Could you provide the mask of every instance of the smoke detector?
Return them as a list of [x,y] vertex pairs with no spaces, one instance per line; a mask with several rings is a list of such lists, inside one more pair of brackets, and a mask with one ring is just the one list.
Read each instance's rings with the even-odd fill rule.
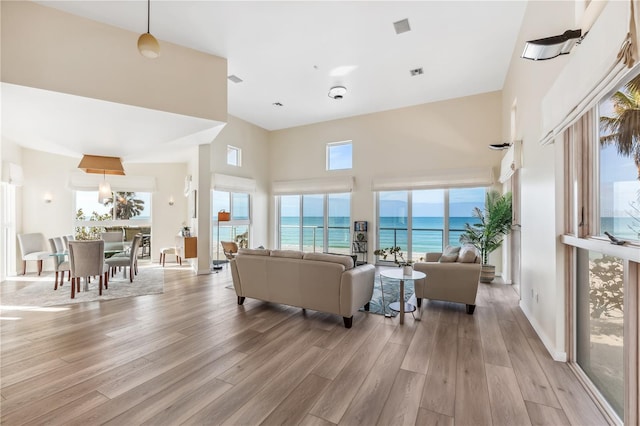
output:
[[328,95],[330,98],[338,100],[343,98],[347,91],[346,87],[340,86],[334,86],[329,90]]

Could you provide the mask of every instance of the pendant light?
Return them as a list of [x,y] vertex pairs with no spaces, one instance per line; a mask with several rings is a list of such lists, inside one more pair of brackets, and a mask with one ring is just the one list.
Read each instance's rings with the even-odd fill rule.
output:
[[154,36],[150,32],[150,0],[148,0],[148,21],[147,32],[141,35],[138,40],[137,45],[139,52],[145,57],[150,59],[154,59],[158,57],[160,53],[160,46],[158,42]]
[[103,172],[103,181],[99,183],[98,194],[98,202],[104,204],[106,200],[108,200],[112,198],[112,192],[110,184],[106,180],[106,172]]

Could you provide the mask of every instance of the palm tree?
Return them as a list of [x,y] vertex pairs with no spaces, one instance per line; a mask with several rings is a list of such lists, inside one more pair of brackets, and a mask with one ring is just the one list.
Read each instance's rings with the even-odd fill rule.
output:
[[639,173],[637,177],[640,181],[640,74],[624,85],[626,90],[622,91],[617,91],[611,98],[614,110],[614,117],[600,116],[600,129],[601,131],[600,142],[603,146],[614,144],[617,148],[618,154],[633,158]]
[[138,216],[144,209],[144,201],[135,198],[135,192],[118,192],[116,195],[115,203],[111,200],[109,200],[103,205],[108,206],[113,203],[112,210],[115,209],[114,215],[115,219],[130,219],[131,217]]

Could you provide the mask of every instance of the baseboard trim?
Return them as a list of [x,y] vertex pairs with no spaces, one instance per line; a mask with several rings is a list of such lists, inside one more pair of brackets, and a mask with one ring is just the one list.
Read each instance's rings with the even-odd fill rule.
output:
[[519,305],[524,314],[529,321],[535,331],[550,355],[555,361],[563,362],[567,362],[567,353],[563,351],[556,351],[554,347],[546,334],[542,330],[542,329],[533,316],[528,310],[521,300],[519,303]]

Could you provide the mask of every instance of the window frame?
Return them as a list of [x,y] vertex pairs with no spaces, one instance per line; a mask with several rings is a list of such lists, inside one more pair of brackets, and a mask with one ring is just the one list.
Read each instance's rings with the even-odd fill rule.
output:
[[[597,105],[621,88],[634,75],[638,74],[637,69],[625,78],[621,79],[614,89],[598,100],[597,104],[578,119],[575,124],[568,127],[564,135],[564,231],[560,239],[564,247],[566,325],[565,330],[568,365],[597,401],[610,422],[616,424],[636,424],[639,420],[638,388],[640,381],[638,365],[640,361],[639,348],[640,310],[640,242],[635,240],[627,242],[624,246],[612,245],[601,232],[600,189],[600,137],[598,121],[600,116]],[[578,276],[577,265],[578,250],[582,249],[617,257],[623,260],[624,273],[623,286],[624,307],[623,311],[624,393],[624,412],[622,420],[600,391],[578,364],[577,343],[579,328],[577,313]],[[581,123],[582,119],[591,120],[587,124]]]
[[[242,149],[231,145],[227,145],[226,165],[230,165],[236,167],[242,167]],[[235,164],[229,161],[229,156],[230,152],[235,152],[236,162]]]
[[[304,250],[305,246],[304,241],[304,196],[322,196],[323,225],[322,226],[322,243],[321,252],[326,252],[332,248],[329,245],[329,239],[330,229],[346,229],[348,233],[347,245],[345,253],[351,253],[351,230],[352,208],[352,196],[351,192],[341,192],[339,193],[289,194],[283,195],[277,195],[275,199],[276,203],[276,245],[280,250],[282,246],[282,206],[281,197],[286,196],[295,196],[299,197],[298,204],[299,217],[298,250]],[[349,197],[349,219],[344,227],[329,226],[329,198],[334,195],[347,194]],[[316,252],[314,244],[313,252]]]
[[[415,231],[434,231],[431,229],[415,228],[413,224],[414,217],[413,214],[413,196],[415,191],[421,191],[421,189],[403,189],[405,190],[376,191],[375,194],[376,233],[375,237],[376,243],[376,248],[382,248],[380,245],[381,238],[380,233],[381,229],[380,206],[380,194],[391,192],[406,192],[407,196],[406,200],[407,204],[407,226],[406,230],[407,234],[407,248],[402,247],[408,258],[416,261],[425,253],[413,253],[413,235]],[[451,229],[450,198],[450,191],[458,189],[475,189],[484,188],[483,206],[486,193],[489,187],[481,186],[473,186],[472,187],[432,188],[432,190],[441,190],[443,194],[442,202],[443,204],[443,217],[441,245],[441,251],[449,244],[450,236],[450,232],[458,229]],[[384,265],[392,263],[393,259],[382,260],[378,257],[375,262]],[[399,230],[404,228],[395,228]]]
[[[344,141],[336,142],[331,142],[326,144],[326,171],[353,170],[353,145],[352,140],[348,140]],[[332,168],[331,163],[331,153],[332,149],[341,146],[345,146],[347,145],[351,147],[350,166],[342,168]]]

